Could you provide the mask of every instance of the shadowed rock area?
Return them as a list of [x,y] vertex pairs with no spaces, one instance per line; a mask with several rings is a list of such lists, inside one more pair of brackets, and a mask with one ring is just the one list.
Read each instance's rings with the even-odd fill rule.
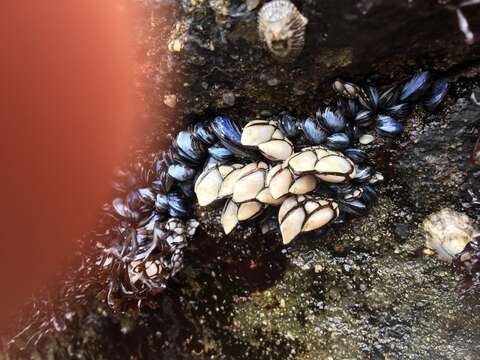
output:
[[[390,83],[423,67],[443,71],[478,59],[478,44],[468,46],[458,24],[452,1],[335,1],[293,1],[308,20],[304,50],[293,63],[280,63],[266,49],[257,32],[256,16],[264,1],[231,1],[225,0],[195,1],[185,0],[176,8],[171,1],[156,1],[157,7],[152,13],[153,24],[160,23],[166,11],[175,14],[174,30],[166,38],[163,26],[151,27],[150,22],[143,30],[156,40],[152,43],[157,57],[152,60],[156,63],[151,73],[147,73],[154,81],[153,93],[162,99],[166,94],[176,94],[178,112],[188,114],[217,110],[229,115],[268,114],[287,109],[304,112],[313,111],[327,93],[329,83],[336,77],[345,77],[361,83],[368,79]],[[462,9],[473,33],[479,28],[480,14],[476,6]]]
[[[140,313],[114,314],[102,303],[92,299],[89,306],[78,309],[66,330],[55,334],[38,346],[20,354],[19,358],[140,359],[476,359],[480,348],[479,293],[461,294],[456,288],[458,280],[444,263],[424,255],[421,223],[428,214],[446,207],[462,211],[468,189],[479,185],[475,168],[468,162],[478,134],[480,107],[471,101],[472,91],[480,95],[479,45],[466,46],[450,1],[335,1],[294,1],[308,21],[305,48],[294,63],[282,63],[274,59],[259,40],[255,20],[263,1],[193,0],[152,0],[131,4],[140,13],[137,24],[139,96],[144,100],[145,117],[152,119],[152,138],[166,139],[168,129],[185,127],[191,120],[223,113],[239,119],[273,115],[285,110],[304,117],[332,97],[331,80],[338,77],[381,86],[406,79],[420,68],[444,72],[452,83],[444,107],[436,114],[427,114],[419,108],[404,122],[406,129],[399,142],[371,145],[376,167],[386,176],[376,204],[370,213],[324,235],[309,234],[282,249],[277,232],[259,236],[265,222],[244,227],[225,238],[219,224],[220,211],[197,209],[196,216],[203,224],[185,258],[186,268],[158,298],[158,308]],[[480,32],[480,5],[463,9],[473,33]],[[468,214],[476,220],[479,212],[469,208]],[[147,143],[157,151],[156,139]]]

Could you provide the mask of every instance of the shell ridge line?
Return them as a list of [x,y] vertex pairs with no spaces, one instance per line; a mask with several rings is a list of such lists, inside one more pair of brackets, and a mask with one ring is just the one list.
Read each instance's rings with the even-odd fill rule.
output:
[[[313,211],[309,214],[306,211],[307,215],[303,225],[302,223],[302,228],[309,219],[312,216],[317,212],[324,209],[329,208],[335,214],[336,212],[333,206],[332,205],[332,200],[328,199],[323,201],[327,201],[327,203],[323,205],[320,205],[316,200],[316,203],[320,206]],[[326,225],[332,220],[330,220],[324,225]],[[303,201],[305,202],[309,199],[307,199]],[[320,199],[318,200],[322,200],[324,199]]]
[[306,211],[304,207],[305,203],[310,199],[305,198],[305,199],[299,202],[298,203],[298,199],[296,199],[297,203],[298,204],[294,206],[285,213],[283,217],[282,222],[287,218],[290,213],[300,208],[302,208],[305,214],[305,217],[302,223],[301,229],[302,229],[306,222],[308,217],[308,213]]

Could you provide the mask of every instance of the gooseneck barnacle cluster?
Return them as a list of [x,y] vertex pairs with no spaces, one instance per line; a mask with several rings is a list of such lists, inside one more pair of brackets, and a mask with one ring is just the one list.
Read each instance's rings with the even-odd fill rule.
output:
[[[70,285],[62,288],[62,299],[77,306],[93,294],[105,299],[112,309],[132,309],[132,301],[139,309],[144,305],[156,306],[154,295],[166,289],[168,281],[184,267],[184,249],[193,241],[196,230],[202,225],[194,217],[196,207],[223,206],[221,224],[226,235],[235,230],[238,226],[262,215],[268,216],[273,212],[263,212],[268,207],[276,207],[279,233],[285,245],[306,232],[318,231],[318,236],[331,225],[341,225],[350,218],[366,214],[377,197],[375,185],[383,178],[368,155],[369,145],[380,137],[391,139],[399,136],[412,109],[420,103],[429,113],[436,110],[449,91],[446,79],[435,80],[430,72],[424,71],[403,82],[382,91],[370,86],[361,87],[338,79],[332,85],[337,96],[332,103],[319,109],[313,115],[300,118],[284,112],[268,119],[245,119],[243,128],[234,120],[221,116],[191,124],[187,129],[179,132],[168,150],[141,157],[116,173],[113,187],[119,194],[111,203],[104,206],[105,217],[92,237],[88,234],[80,267],[67,272],[65,283]],[[65,318],[52,306],[51,310],[38,312],[33,322],[12,339],[11,345],[34,328],[39,329],[29,336],[25,346],[38,343],[44,335],[55,329],[65,328]],[[456,270],[466,276],[465,287],[479,286],[480,251],[474,242],[452,260]],[[442,239],[431,244],[450,250]]]
[[367,145],[379,137],[394,138],[401,134],[405,120],[415,105],[421,103],[427,111],[434,112],[447,94],[448,84],[445,79],[434,79],[430,72],[425,71],[417,74],[407,81],[381,91],[371,86],[362,87],[337,79],[332,86],[338,97],[329,105],[321,108],[311,116],[299,118],[284,112],[269,119],[245,119],[243,128],[236,121],[220,115],[209,121],[196,122],[187,129],[178,133],[170,149],[163,151],[147,162],[120,173],[114,187],[123,194],[104,208],[115,220],[108,231],[108,241],[103,242],[101,259],[97,261],[107,275],[108,301],[113,307],[118,299],[143,299],[146,294],[157,293],[165,288],[168,280],[183,267],[183,250],[192,239],[199,222],[195,220],[193,210],[194,206],[223,206],[221,221],[225,234],[231,233],[238,225],[260,216],[267,207],[278,207],[278,225],[285,245],[303,233],[325,228],[330,224],[342,224],[351,217],[366,214],[376,197],[376,183],[384,178],[376,170],[366,151]]

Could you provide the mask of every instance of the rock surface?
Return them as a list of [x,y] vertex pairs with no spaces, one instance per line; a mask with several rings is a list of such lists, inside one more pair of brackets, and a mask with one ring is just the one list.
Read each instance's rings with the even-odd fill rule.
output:
[[[161,359],[475,359],[480,349],[480,323],[478,319],[478,294],[460,294],[456,289],[457,280],[442,262],[423,255],[423,237],[419,227],[425,216],[444,207],[462,210],[466,190],[478,181],[468,160],[478,134],[480,107],[470,101],[471,91],[480,94],[480,68],[475,61],[479,57],[478,45],[466,46],[449,1],[295,1],[299,9],[309,19],[305,49],[295,63],[278,63],[259,43],[255,23],[255,15],[263,1],[247,0],[249,11],[240,11],[242,2],[225,0],[189,1],[153,0],[139,5],[143,12],[137,25],[140,48],[139,69],[139,92],[146,104],[146,116],[154,118],[158,127],[181,127],[178,116],[198,117],[221,113],[236,117],[274,114],[285,109],[307,115],[331,95],[330,80],[338,76],[379,85],[401,79],[421,67],[445,71],[453,82],[446,107],[434,116],[416,111],[406,123],[406,131],[401,140],[386,152],[372,145],[377,166],[385,176],[378,203],[367,217],[352,221],[338,232],[305,237],[283,249],[278,247],[279,240],[274,234],[258,237],[258,231],[269,224],[247,227],[228,238],[223,237],[218,221],[219,213],[197,212],[204,225],[187,256],[185,271],[159,299],[159,308],[138,314],[113,314],[102,304],[92,300],[91,305],[75,314],[69,330],[48,341],[39,351],[27,354],[35,358],[55,355],[59,358],[98,359],[152,358]],[[480,12],[473,8],[464,9],[473,30],[480,29]],[[469,216],[479,216],[475,209],[469,209]]]
[[[363,82],[369,78],[379,82],[390,83],[423,67],[442,71],[451,70],[454,66],[479,59],[479,44],[466,45],[464,35],[460,32],[453,1],[390,1],[378,0],[344,1],[333,0],[319,1],[293,1],[308,20],[305,48],[294,62],[283,63],[273,58],[257,35],[256,16],[264,1],[217,0],[203,1],[182,0],[176,8],[173,1],[159,1],[151,14],[152,20],[142,26],[142,34],[154,41],[144,61],[152,63],[145,75],[153,81],[150,96],[160,98],[173,93],[178,95],[177,112],[190,115],[217,112],[234,116],[275,113],[279,110],[307,112],[314,110],[328,91],[330,82],[337,76]],[[462,10],[474,33],[480,23],[478,7],[470,6]],[[176,23],[166,25],[164,13],[172,13]]]

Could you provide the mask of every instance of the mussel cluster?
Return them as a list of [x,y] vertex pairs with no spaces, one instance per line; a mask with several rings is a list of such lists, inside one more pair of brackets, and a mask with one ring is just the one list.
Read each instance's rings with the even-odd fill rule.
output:
[[301,121],[284,112],[274,119],[249,121],[241,131],[235,122],[224,117],[217,117],[211,124],[214,133],[225,128],[218,139],[224,147],[232,152],[232,159],[209,158],[203,171],[196,180],[194,189],[200,206],[206,206],[226,200],[221,219],[225,234],[230,233],[239,223],[256,218],[269,206],[280,206],[278,219],[284,245],[302,233],[319,229],[331,223],[344,223],[348,217],[365,214],[376,197],[374,184],[383,177],[376,170],[362,147],[379,137],[394,138],[401,134],[403,127],[400,121],[407,117],[416,102],[422,99],[426,110],[434,112],[448,92],[448,82],[444,79],[434,81],[430,72],[422,72],[400,86],[393,86],[382,92],[371,86],[362,87],[339,80],[334,82],[333,88],[340,95],[334,104],[318,110],[314,115]]
[[[103,219],[94,236],[88,236],[81,263],[80,270],[69,271],[62,296],[74,303],[87,298],[87,290],[102,296],[106,293],[108,304],[114,309],[126,304],[129,309],[132,299],[140,307],[144,304],[156,305],[150,296],[159,293],[167,287],[167,281],[183,268],[185,249],[200,224],[194,217],[194,206],[213,206],[225,202],[221,221],[226,234],[230,233],[238,224],[259,217],[268,206],[278,206],[279,229],[285,244],[304,233],[313,230],[325,231],[328,224],[342,224],[350,217],[366,214],[376,197],[375,184],[383,178],[367,155],[368,145],[379,138],[397,138],[403,130],[402,122],[419,102],[429,112],[435,111],[447,94],[448,82],[444,79],[435,79],[431,73],[425,71],[383,91],[370,86],[361,87],[338,79],[332,85],[338,97],[328,106],[323,107],[310,116],[299,118],[285,112],[270,119],[246,121],[243,130],[237,121],[220,115],[209,121],[201,121],[178,133],[170,148],[146,158],[142,157],[117,173],[113,186],[119,195],[104,207],[107,221]],[[458,271],[466,275],[466,286],[480,285],[480,248],[471,242],[452,262]],[[37,311],[35,320],[11,340],[13,344],[33,328],[38,327],[26,344],[37,343],[53,328],[58,329],[63,315],[53,311]]]
[[169,278],[182,269],[184,248],[195,233],[198,222],[192,218],[197,197],[199,206],[216,205],[225,200],[221,223],[227,235],[241,222],[256,218],[269,206],[279,206],[279,226],[285,244],[302,233],[322,228],[331,223],[342,224],[350,217],[365,214],[376,197],[375,183],[382,179],[365,151],[367,145],[379,137],[394,138],[401,134],[403,127],[401,123],[409,114],[415,103],[421,102],[427,111],[434,112],[448,93],[448,82],[444,79],[435,79],[429,71],[419,73],[409,80],[381,91],[371,86],[362,87],[336,79],[333,86],[337,96],[333,103],[319,109],[314,115],[301,119],[284,112],[271,119],[247,121],[243,129],[236,121],[220,115],[209,121],[201,121],[178,133],[170,149],[159,154],[153,160],[119,172],[114,187],[123,194],[104,209],[115,219],[108,232],[110,243],[103,246],[102,257],[98,262],[109,276],[109,304],[115,304],[116,299],[130,297],[141,299],[146,294],[155,293],[164,289]]

